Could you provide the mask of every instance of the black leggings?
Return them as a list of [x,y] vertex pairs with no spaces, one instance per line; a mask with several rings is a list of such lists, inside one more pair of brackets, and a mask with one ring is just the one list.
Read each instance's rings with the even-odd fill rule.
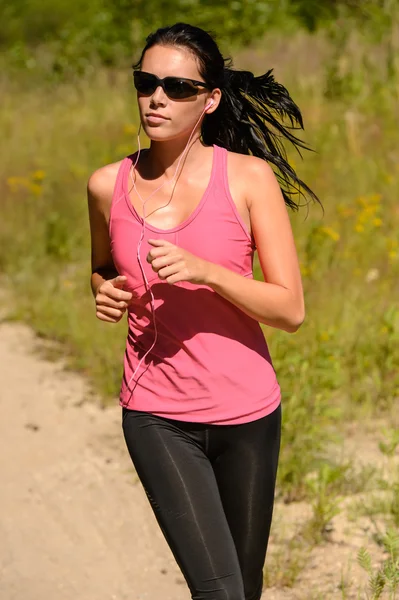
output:
[[129,453],[159,525],[189,587],[193,600],[260,600],[262,592],[264,565],[272,517],[277,466],[280,444],[281,404],[273,413],[255,421],[234,425],[216,425],[178,421],[141,411],[122,408],[122,426]]

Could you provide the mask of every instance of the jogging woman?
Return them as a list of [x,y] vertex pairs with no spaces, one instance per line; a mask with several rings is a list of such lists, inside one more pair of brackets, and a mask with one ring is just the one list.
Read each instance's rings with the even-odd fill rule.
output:
[[[279,138],[283,136],[295,146],[309,149],[286,129],[275,115],[286,117],[303,128],[301,113],[284,87],[275,81],[270,71],[257,78],[251,72],[233,70],[231,60],[223,58],[213,37],[202,29],[181,23],[151,33],[138,62],[133,69],[141,125],[150,140],[151,146],[95,171],[87,182],[92,245],[92,287],[98,319],[116,324],[127,310],[128,327],[120,400],[124,438],[133,463],[161,529],[184,576],[194,600],[258,600],[262,593],[264,565],[271,523],[280,443],[281,391],[260,323],[294,333],[304,321],[305,309],[299,265],[287,208],[298,208],[291,196],[302,188],[314,200],[319,201],[288,164]],[[253,253],[256,248],[265,281],[253,280]]]

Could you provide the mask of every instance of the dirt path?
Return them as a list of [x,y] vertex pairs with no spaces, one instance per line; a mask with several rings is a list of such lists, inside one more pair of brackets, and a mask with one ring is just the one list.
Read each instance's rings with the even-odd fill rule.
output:
[[37,353],[39,342],[28,328],[20,324],[2,322],[0,326],[0,589],[0,600],[142,600],[146,599],[185,600],[189,598],[187,586],[157,525],[141,485],[137,481],[121,435],[119,407],[102,410],[94,403],[87,386],[81,377],[64,371],[62,363],[52,363],[40,358]]

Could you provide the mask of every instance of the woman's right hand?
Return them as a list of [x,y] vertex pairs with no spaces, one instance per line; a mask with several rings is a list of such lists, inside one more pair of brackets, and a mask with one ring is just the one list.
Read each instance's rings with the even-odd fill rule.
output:
[[126,282],[126,276],[121,276],[119,275],[112,279],[104,281],[98,288],[95,295],[96,309],[96,317],[101,320],[113,323],[119,322],[126,310],[129,302],[132,297],[132,293],[123,290],[123,286]]

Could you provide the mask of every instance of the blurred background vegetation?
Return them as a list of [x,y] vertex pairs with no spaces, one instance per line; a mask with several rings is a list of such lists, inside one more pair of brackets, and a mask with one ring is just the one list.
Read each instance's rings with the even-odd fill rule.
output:
[[[315,488],[327,495],[350,493],[360,483],[347,463],[336,464],[329,453],[330,444],[340,442],[350,422],[383,417],[394,430],[398,428],[399,350],[399,206],[397,200],[399,185],[399,0],[269,0],[134,0],[50,0],[0,0],[0,91],[1,95],[0,124],[3,140],[0,165],[0,192],[2,216],[0,223],[0,273],[14,292],[14,318],[26,320],[43,337],[59,340],[71,367],[87,374],[106,400],[114,401],[119,389],[126,328],[97,321],[90,289],[90,245],[86,193],[86,180],[95,169],[135,151],[138,121],[130,65],[139,54],[147,34],[159,26],[183,20],[216,32],[223,53],[233,56],[235,68],[248,68],[258,75],[273,67],[276,79],[287,87],[302,112],[306,130],[301,136],[316,152],[304,154],[304,161],[287,146],[290,162],[308,185],[318,194],[325,208],[325,214],[315,205],[291,215],[301,265],[307,306],[306,321],[295,335],[264,327],[283,393],[284,431],[278,493],[287,503],[313,497]],[[319,505],[318,537],[326,524],[329,506]],[[319,487],[309,486],[306,477],[320,473]],[[398,481],[392,506],[399,506],[399,473]],[[255,277],[262,278],[256,261]]]
[[185,21],[215,32],[220,43],[236,48],[249,45],[264,37],[272,28],[286,35],[301,27],[311,32],[324,27],[340,39],[348,33],[348,26],[343,29],[336,27],[338,20],[350,21],[351,26],[363,31],[367,29],[371,35],[378,39],[390,30],[394,0],[279,0],[174,0],[115,0],[111,2],[100,0],[16,0],[11,3],[7,0],[0,0],[0,46],[8,63],[33,70],[42,68],[47,73],[62,75],[92,70],[100,65],[115,66],[123,64],[130,56],[133,49],[140,48],[149,32],[167,23]]

